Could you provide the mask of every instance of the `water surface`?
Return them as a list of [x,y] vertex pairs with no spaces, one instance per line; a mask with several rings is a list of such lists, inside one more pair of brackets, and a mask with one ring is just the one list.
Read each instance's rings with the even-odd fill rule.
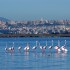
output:
[[[0,38],[0,70],[53,70],[51,69],[58,70],[70,70],[70,38],[68,37],[61,37],[55,38],[51,37],[43,38],[38,37],[40,38],[36,37],[38,38],[32,37],[34,38]],[[53,40],[53,46],[52,50],[49,50],[47,46],[45,53],[44,51],[43,53],[39,48],[38,46],[37,48],[34,52],[32,49],[32,48],[35,44],[36,41],[40,42],[40,43],[43,47],[46,43],[47,40],[48,44],[46,45],[50,46],[51,45],[51,41]],[[67,51],[69,52],[65,53],[60,52],[62,53],[56,53],[54,49],[54,45],[55,47],[58,43],[58,39],[60,42],[60,46],[64,45],[64,41],[66,40],[67,41],[66,44],[66,48],[69,50]],[[11,52],[7,52],[3,49],[5,49],[7,43],[7,47],[12,47],[13,45],[13,41],[14,43],[14,52],[10,53]],[[23,50],[27,43],[29,43],[30,47],[30,48],[29,52],[26,52]],[[22,48],[20,52],[19,52],[17,48],[19,47],[17,46],[22,46]]]

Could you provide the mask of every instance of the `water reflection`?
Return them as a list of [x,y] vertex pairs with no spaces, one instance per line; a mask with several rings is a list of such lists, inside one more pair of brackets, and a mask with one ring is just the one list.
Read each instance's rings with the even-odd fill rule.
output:
[[[51,67],[51,70],[52,70],[52,68],[59,68],[60,69],[61,68],[61,70],[62,70],[62,67],[64,68],[63,66],[65,66],[66,63],[65,62],[66,60],[67,53],[54,53],[54,52],[31,52],[30,50],[29,52],[23,52],[23,53],[17,54],[17,52],[16,53],[14,52],[14,53],[12,53],[13,56],[9,56],[9,55],[7,55],[7,54],[11,54],[11,53],[8,53],[6,54],[7,55],[6,58],[7,60],[6,59],[5,66],[8,69],[8,66],[6,64],[8,64],[8,65],[11,64],[13,68],[14,67],[14,68],[16,67],[16,68],[19,67],[20,70],[22,68],[22,69],[28,69],[28,70],[31,70],[31,68],[37,69],[37,70],[40,69],[41,70],[43,69],[43,67],[45,67],[44,69],[46,70],[46,69],[49,69],[49,67]],[[18,66],[15,65],[17,64]],[[17,62],[19,63],[17,64]],[[62,65],[62,67],[60,67]],[[10,68],[11,68],[11,65]],[[16,54],[14,55],[14,54]],[[9,58],[9,57],[11,57]],[[9,59],[9,61],[8,60]],[[24,65],[22,66],[22,65]],[[8,58],[8,59],[7,59]],[[21,66],[20,66],[21,65]],[[15,67],[14,66],[15,66]],[[29,69],[30,68],[30,69]]]
[[38,58],[38,56],[37,52],[32,52],[32,56],[36,58]]
[[26,52],[25,50],[24,55],[24,60],[29,60],[29,52]]
[[55,57],[58,58],[63,57],[64,59],[67,55],[67,53],[55,53]]
[[40,57],[46,57],[46,52],[40,52],[39,56],[40,54]]
[[61,55],[62,57],[66,57],[67,55],[67,53],[62,53]]
[[28,57],[29,53],[27,50],[27,53],[25,50],[24,55],[27,55]]

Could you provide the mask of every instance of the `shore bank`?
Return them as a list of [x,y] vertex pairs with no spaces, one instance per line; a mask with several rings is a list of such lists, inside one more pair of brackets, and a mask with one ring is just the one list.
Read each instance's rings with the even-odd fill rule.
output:
[[70,34],[0,34],[0,38],[3,37],[70,37]]

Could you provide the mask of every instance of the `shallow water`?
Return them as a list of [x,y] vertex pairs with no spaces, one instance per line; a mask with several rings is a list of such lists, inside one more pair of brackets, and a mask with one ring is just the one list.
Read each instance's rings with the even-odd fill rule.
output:
[[[42,38],[38,37],[40,38],[36,37],[38,38],[32,37],[34,38],[0,38],[0,70],[53,70],[51,69],[57,70],[55,69],[60,70],[70,70],[70,54],[69,56],[70,52],[70,38],[68,37],[60,37],[56,38],[52,37]],[[38,46],[40,45],[38,43],[37,46],[38,44],[37,49],[33,51],[32,48],[35,44],[37,40],[42,46],[46,45],[46,44],[46,40],[48,44],[47,44],[49,47],[52,43],[51,41],[53,40],[53,47],[50,51],[47,46],[47,48],[46,48],[45,52],[42,52],[39,48]],[[64,45],[64,41],[66,40],[66,47],[68,50],[68,52],[66,53],[61,53],[63,52],[57,53],[55,52],[54,47],[55,46],[58,44],[58,39],[60,42],[60,46]],[[6,52],[5,49],[7,43],[7,47],[12,47],[13,45],[13,41],[14,43],[14,52]],[[29,52],[26,52],[23,50],[27,43],[29,43],[30,47],[30,48]],[[19,47],[17,46],[22,46],[22,48],[20,52],[19,52],[17,48]]]

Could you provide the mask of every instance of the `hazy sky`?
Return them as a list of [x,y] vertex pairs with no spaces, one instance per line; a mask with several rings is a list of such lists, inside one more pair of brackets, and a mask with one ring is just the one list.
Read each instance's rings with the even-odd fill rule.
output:
[[0,0],[0,16],[3,17],[10,19],[17,20],[29,20],[40,19],[41,17],[45,19],[70,19],[70,0]]

